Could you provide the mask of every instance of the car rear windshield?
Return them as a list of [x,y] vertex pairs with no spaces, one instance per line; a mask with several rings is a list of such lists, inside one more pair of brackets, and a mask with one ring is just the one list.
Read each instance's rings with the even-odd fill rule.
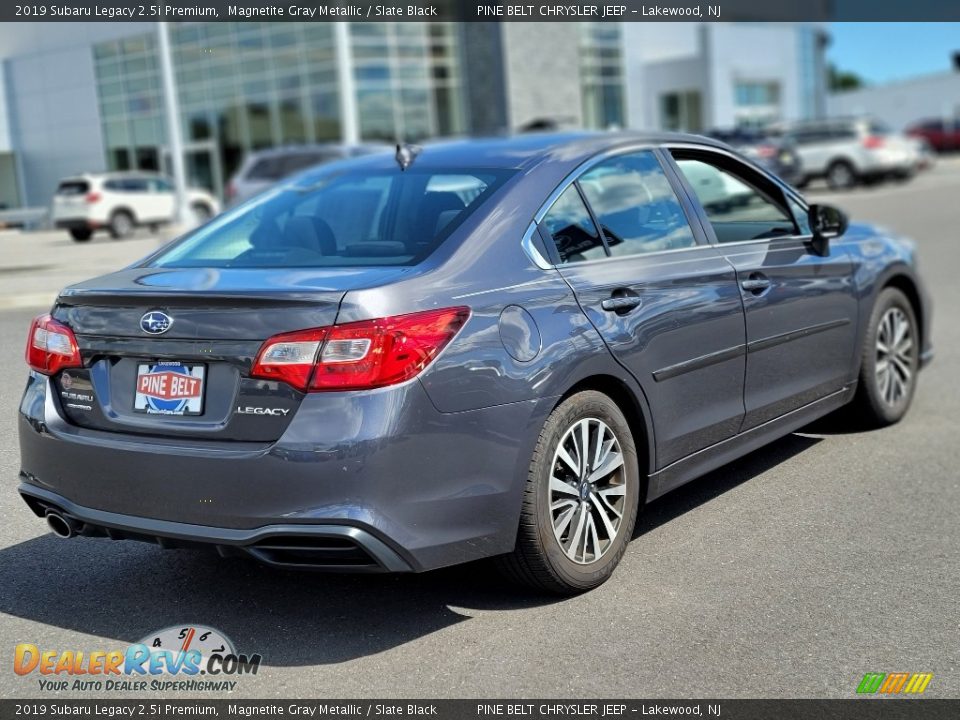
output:
[[81,195],[86,194],[89,190],[89,183],[85,181],[64,181],[59,184],[56,193],[57,195],[68,196]]
[[414,265],[426,257],[508,179],[512,171],[496,169],[442,171],[399,169],[330,171],[304,176],[267,192],[206,225],[152,259],[150,265],[162,267],[228,267],[243,268]]

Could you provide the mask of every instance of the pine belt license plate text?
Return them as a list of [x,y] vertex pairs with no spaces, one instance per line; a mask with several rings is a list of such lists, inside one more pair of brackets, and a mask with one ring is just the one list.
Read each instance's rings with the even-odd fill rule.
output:
[[136,381],[134,411],[151,414],[170,415],[198,415],[202,413],[205,370],[204,365],[189,365],[178,362],[159,362],[139,365]]

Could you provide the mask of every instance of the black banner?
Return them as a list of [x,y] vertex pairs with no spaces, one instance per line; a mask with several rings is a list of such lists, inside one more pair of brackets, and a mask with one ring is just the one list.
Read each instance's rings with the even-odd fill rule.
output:
[[304,700],[64,700],[47,698],[30,700],[0,700],[0,718],[57,717],[140,718],[377,718],[439,718],[443,720],[629,720],[636,718],[721,718],[727,720],[953,720],[960,716],[960,700],[946,700],[911,698],[863,698],[844,700],[525,700]]
[[565,2],[477,2],[469,0],[417,0],[413,2],[333,0],[329,2],[313,0],[115,0],[62,0],[51,2],[0,2],[0,21],[66,22],[201,21],[260,21],[323,22],[413,21],[578,22],[668,21],[673,22],[766,21],[960,21],[960,3],[940,0],[807,0],[705,0],[701,2],[682,0],[615,0],[595,2],[576,0]]

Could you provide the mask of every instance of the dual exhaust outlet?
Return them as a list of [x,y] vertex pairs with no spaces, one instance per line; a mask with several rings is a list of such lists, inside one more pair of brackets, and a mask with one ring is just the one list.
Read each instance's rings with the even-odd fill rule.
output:
[[82,532],[84,524],[55,510],[48,510],[46,514],[46,522],[51,531],[59,538],[68,539],[74,537]]

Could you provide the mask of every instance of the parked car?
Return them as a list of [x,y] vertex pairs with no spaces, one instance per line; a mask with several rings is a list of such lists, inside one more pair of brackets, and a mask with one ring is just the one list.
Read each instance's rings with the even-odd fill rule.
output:
[[240,204],[285,178],[311,167],[334,161],[388,150],[389,146],[380,144],[348,145],[331,143],[327,144],[288,146],[250,153],[228,183],[225,193],[228,206]]
[[[172,181],[162,175],[146,172],[117,172],[97,174],[90,173],[64,179],[59,184],[52,201],[52,216],[55,227],[68,230],[75,241],[87,242],[97,230],[106,230],[117,240],[131,235],[137,226],[158,226],[173,221],[176,202]],[[198,222],[206,222],[220,210],[217,200],[206,190],[191,188],[186,192],[191,211]]]
[[837,118],[823,121],[809,121],[788,126],[782,130],[784,137],[794,142],[802,167],[801,186],[814,179],[823,178],[832,189],[846,189],[861,183],[868,183],[888,178],[907,179],[915,172],[910,145],[905,136],[893,132],[884,124],[868,118]]
[[950,122],[940,119],[930,119],[918,122],[908,127],[906,131],[907,135],[924,139],[938,152],[944,152],[960,150],[960,119]]
[[773,173],[789,184],[794,184],[801,179],[801,160],[790,137],[777,136],[760,129],[738,127],[730,129],[713,129],[707,132],[707,136],[727,143],[765,169]]
[[[148,540],[164,547],[201,544],[282,567],[346,571],[422,571],[491,556],[516,578],[557,593],[582,592],[605,581],[623,556],[644,503],[845,405],[861,423],[888,425],[905,416],[921,369],[931,357],[930,308],[911,243],[865,225],[850,225],[835,207],[808,204],[797,192],[715,141],[684,135],[579,133],[439,143],[415,152],[368,156],[302,173],[123,270],[63,289],[49,314],[34,319],[27,341],[28,378],[19,414],[21,496],[56,535]],[[724,174],[750,193],[747,203],[707,209],[688,178],[704,173]]]
[[936,152],[930,144],[925,138],[917,136],[907,136],[913,162],[916,170],[919,171],[927,170],[933,167],[936,162]]

